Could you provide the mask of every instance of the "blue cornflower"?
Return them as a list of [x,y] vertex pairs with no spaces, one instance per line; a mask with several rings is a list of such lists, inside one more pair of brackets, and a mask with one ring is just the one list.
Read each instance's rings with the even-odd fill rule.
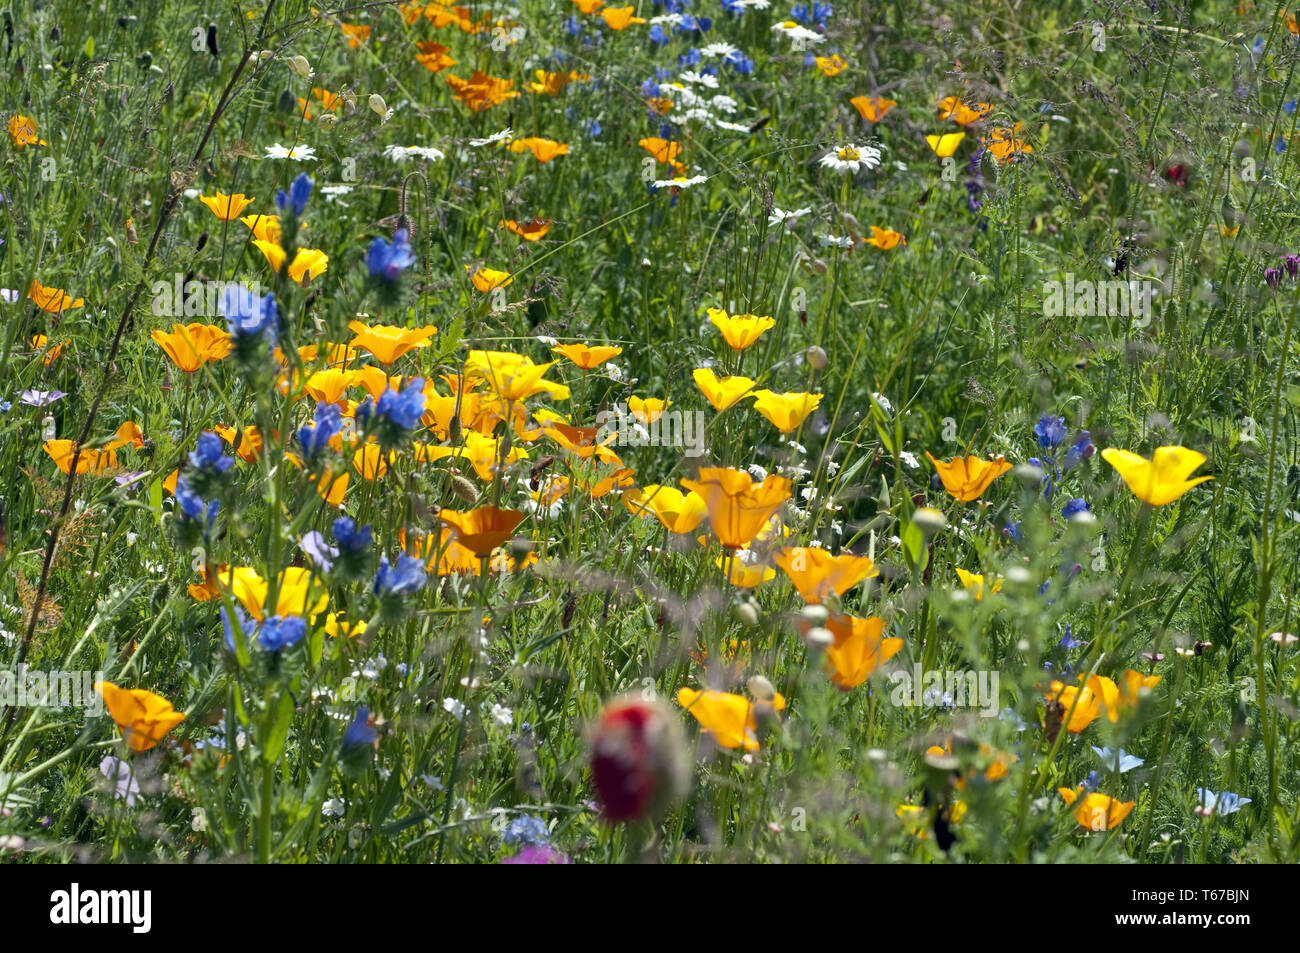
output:
[[1021,542],[1023,538],[1020,520],[1015,522],[1007,522],[1003,529],[1003,534],[1009,539],[1016,542]]
[[313,423],[302,426],[296,434],[305,454],[309,459],[315,457],[328,448],[329,441],[342,431],[342,419],[341,410],[337,405],[320,401],[317,406]]
[[1116,749],[1108,747],[1091,746],[1091,750],[1099,757],[1109,770],[1123,774],[1144,764],[1144,760],[1125,752],[1122,748]]
[[583,128],[585,135],[592,138],[599,137],[603,131],[600,123],[597,119],[593,118],[586,121]]
[[1283,109],[1289,115],[1295,113],[1297,106],[1297,101],[1295,100],[1284,102]]
[[1045,449],[1052,449],[1061,443],[1067,436],[1067,430],[1064,417],[1055,417],[1044,412],[1033,429],[1038,439],[1039,445]]
[[700,63],[702,59],[702,54],[700,50],[696,48],[692,48],[686,53],[678,56],[677,62],[680,67],[694,66]]
[[377,730],[369,724],[371,711],[365,706],[359,706],[355,716],[345,732],[342,744],[344,750],[371,745],[377,737]]
[[1101,783],[1101,777],[1096,770],[1091,770],[1080,786],[1086,791],[1095,791]]
[[412,430],[418,425],[424,411],[425,397],[423,392],[424,378],[411,378],[404,389],[397,391],[390,387],[381,394],[377,402],[372,403],[369,399],[356,410],[355,419],[364,426],[372,414],[380,421],[390,421],[405,430]]
[[402,271],[411,266],[416,259],[409,241],[409,232],[405,229],[397,229],[391,244],[380,237],[375,237],[368,250],[366,257],[366,263],[371,276],[392,282],[398,280]]
[[660,24],[654,24],[648,32],[648,39],[653,43],[657,45],[663,45],[668,43],[670,39]]
[[368,524],[358,528],[352,518],[344,516],[334,520],[332,527],[334,536],[342,550],[350,552],[359,552],[369,547],[373,539],[372,527]]
[[223,290],[219,302],[221,312],[228,322],[230,333],[237,338],[268,334],[273,341],[277,335],[277,308],[273,292],[261,298],[251,290],[236,283],[227,283]]
[[564,28],[567,33],[572,36],[576,36],[582,32],[584,28],[584,23],[575,16],[569,16],[563,23]]
[[501,837],[504,844],[521,844],[535,846],[545,845],[549,843],[550,832],[544,820],[534,815],[523,815],[513,820]]
[[381,566],[375,577],[372,590],[379,596],[393,596],[413,593],[419,590],[425,585],[427,578],[424,563],[419,559],[402,553],[398,555],[396,565],[390,564],[386,556],[381,557]]
[[1242,798],[1234,793],[1225,791],[1216,795],[1211,789],[1197,787],[1197,794],[1199,802],[1195,812],[1207,817],[1215,814],[1224,815],[1235,813],[1240,810],[1243,806],[1252,802],[1251,798]]
[[190,464],[198,469],[215,473],[225,473],[234,463],[234,458],[225,456],[223,452],[224,446],[221,438],[211,431],[204,431],[198,438],[196,448],[188,457]]
[[1090,506],[1085,499],[1078,498],[1073,498],[1068,501],[1062,509],[1062,517],[1069,519],[1079,513],[1084,512],[1091,512]]
[[287,196],[283,190],[279,190],[276,199],[277,206],[283,214],[288,208],[292,209],[293,216],[302,217],[314,186],[314,181],[305,173],[300,173],[293,181]]
[[260,626],[259,641],[269,651],[277,652],[293,645],[302,639],[306,633],[306,623],[300,616],[284,616],[274,615],[264,620]]

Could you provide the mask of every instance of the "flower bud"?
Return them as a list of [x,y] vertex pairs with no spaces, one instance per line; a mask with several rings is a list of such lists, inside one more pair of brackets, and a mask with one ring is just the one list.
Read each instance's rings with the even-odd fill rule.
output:
[[377,93],[371,93],[368,98],[368,105],[371,110],[381,117],[386,116],[388,109],[387,105],[383,97]]
[[1027,489],[1036,489],[1040,487],[1045,476],[1044,470],[1031,464],[1024,463],[1015,467],[1013,472],[1022,485]]
[[933,536],[947,528],[948,523],[943,513],[932,507],[922,507],[913,512],[912,521],[926,536]]
[[757,701],[771,702],[775,697],[776,693],[774,687],[768,679],[761,675],[755,675],[749,679],[747,685],[750,695]]
[[313,74],[309,61],[304,57],[300,55],[296,55],[288,58],[287,62],[291,69],[299,76],[304,79],[310,79]]
[[592,784],[606,821],[616,823],[658,815],[684,794],[689,778],[685,744],[681,725],[673,713],[657,700],[647,700],[636,694],[623,696],[608,703],[590,731],[590,763]]
[[735,613],[740,622],[749,628],[757,625],[759,621],[759,613],[754,603],[747,601],[738,602],[735,608]]
[[827,353],[819,346],[813,345],[808,347],[805,353],[805,357],[809,365],[815,369],[820,370],[826,367],[828,360]]
[[809,647],[818,648],[824,648],[834,644],[834,635],[829,629],[822,627],[811,627],[804,634],[804,640]]
[[829,619],[829,613],[825,606],[818,604],[810,604],[803,607],[800,613],[803,620],[813,627],[824,627]]

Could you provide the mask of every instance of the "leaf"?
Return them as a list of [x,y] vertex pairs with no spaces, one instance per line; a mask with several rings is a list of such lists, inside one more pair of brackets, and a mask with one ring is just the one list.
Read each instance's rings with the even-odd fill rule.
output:
[[285,692],[280,697],[274,723],[268,735],[262,748],[262,757],[265,762],[270,763],[277,761],[285,746],[294,710],[293,700],[290,693]]

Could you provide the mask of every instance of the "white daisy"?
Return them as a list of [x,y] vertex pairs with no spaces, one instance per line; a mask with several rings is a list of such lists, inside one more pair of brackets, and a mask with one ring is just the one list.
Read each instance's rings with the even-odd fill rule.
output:
[[739,48],[727,42],[716,42],[708,45],[700,49],[701,55],[707,57],[724,57],[734,52],[737,52]]
[[281,159],[289,159],[295,161],[308,161],[316,159],[314,148],[306,145],[296,145],[291,148],[287,148],[278,143],[266,148],[266,158]]
[[833,150],[822,157],[819,161],[820,165],[838,172],[847,171],[855,174],[862,169],[875,169],[879,164],[881,154],[880,150],[874,147],[848,144],[837,150]]
[[787,211],[774,207],[768,219],[768,227],[776,227],[785,224],[791,224],[799,218],[811,213],[811,207],[805,207],[791,211]]
[[469,145],[475,147],[479,147],[510,139],[513,133],[511,128],[507,128],[486,138],[469,140]]
[[777,32],[781,32],[795,43],[818,45],[824,43],[826,38],[819,33],[801,26],[794,21],[787,20],[774,25],[771,29]]
[[742,123],[734,123],[729,121],[719,120],[714,120],[714,127],[722,129],[740,132],[749,132],[749,125]]
[[388,145],[384,151],[384,155],[395,162],[400,163],[413,156],[417,156],[430,161],[439,161],[445,157],[443,152],[433,147]]
[[709,177],[705,175],[696,175],[691,177],[681,177],[665,180],[657,180],[652,183],[652,187],[656,189],[660,189],[672,187],[677,188],[687,188],[702,184],[707,181]]
[[680,75],[681,82],[699,85],[714,89],[719,88],[719,82],[715,75],[704,73],[698,73],[694,71],[684,71]]

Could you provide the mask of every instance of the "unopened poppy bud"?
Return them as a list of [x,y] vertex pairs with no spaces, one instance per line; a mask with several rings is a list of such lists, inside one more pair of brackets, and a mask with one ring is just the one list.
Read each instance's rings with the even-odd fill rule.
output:
[[931,507],[922,507],[913,512],[912,521],[926,536],[933,536],[944,530],[948,524],[946,519],[942,512]]
[[803,607],[800,613],[803,620],[813,627],[824,627],[829,619],[829,612],[823,605],[817,604],[810,604]]
[[809,365],[815,369],[820,370],[826,367],[828,360],[827,353],[819,346],[813,345],[808,347],[805,353],[805,357]]
[[303,56],[299,55],[295,55],[288,58],[287,62],[291,69],[299,76],[304,79],[310,79],[313,74],[309,61]]
[[824,648],[834,643],[834,635],[829,629],[819,626],[808,628],[804,635],[804,640],[809,647]]
[[450,480],[450,488],[454,495],[469,504],[477,503],[478,491],[475,485],[461,474],[452,474]]
[[384,99],[379,93],[373,93],[369,95],[368,102],[369,108],[378,115],[382,117],[387,114],[388,108]]
[[752,602],[744,601],[737,604],[735,608],[735,612],[738,619],[745,625],[749,627],[757,625],[759,621],[759,617],[758,610]]
[[590,763],[592,784],[605,819],[615,823],[658,815],[685,794],[689,770],[683,733],[679,720],[658,700],[647,700],[638,693],[612,700],[599,715],[590,732]]
[[809,265],[818,275],[826,275],[828,268],[827,264],[823,259],[818,258],[810,260]]
[[759,701],[770,702],[775,698],[776,692],[774,687],[768,679],[761,675],[755,675],[749,679],[747,686],[750,694],[754,699]]
[[275,53],[271,50],[262,50],[253,55],[252,59],[257,63],[263,62],[275,58]]
[[1036,489],[1041,486],[1045,473],[1041,468],[1025,462],[1015,467],[1013,471],[1016,477],[1026,489]]
[[318,125],[324,128],[331,128],[339,123],[339,117],[333,113],[323,113],[318,117],[316,121]]

